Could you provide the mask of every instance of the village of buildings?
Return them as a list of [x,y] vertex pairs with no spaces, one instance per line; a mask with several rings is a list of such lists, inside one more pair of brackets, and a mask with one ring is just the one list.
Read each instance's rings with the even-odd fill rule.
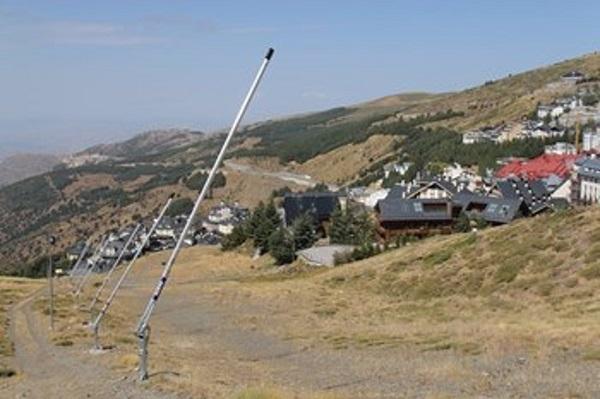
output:
[[[291,226],[296,218],[306,213],[312,216],[322,237],[314,247],[300,251],[297,255],[309,263],[317,265],[333,265],[336,251],[351,250],[349,246],[331,245],[327,239],[327,226],[335,209],[339,208],[353,212],[369,212],[374,222],[377,242],[384,243],[402,237],[420,238],[436,234],[452,233],[459,216],[465,215],[491,226],[506,224],[520,218],[566,209],[572,206],[595,204],[600,202],[600,148],[600,104],[584,105],[581,94],[537,106],[536,119],[465,132],[462,141],[464,146],[486,141],[499,144],[506,141],[534,138],[540,139],[565,136],[566,129],[578,129],[580,121],[586,121],[586,127],[574,142],[558,142],[546,146],[544,153],[532,159],[507,158],[497,160],[498,168],[482,177],[472,165],[447,164],[440,173],[434,175],[420,172],[410,181],[402,181],[389,188],[382,187],[383,178],[367,187],[350,186],[334,191],[309,191],[302,193],[288,193],[278,202],[280,215],[284,225]],[[193,225],[184,241],[185,245],[217,245],[252,213],[238,204],[219,203]],[[130,226],[109,236],[107,245],[98,253],[86,260],[91,263],[97,261],[100,269],[109,267],[123,250],[123,259],[130,259],[143,240],[152,221],[148,221],[137,233],[129,247],[123,249],[135,228]],[[163,217],[148,241],[146,251],[159,251],[173,248],[187,220],[187,214]],[[383,166],[383,177],[388,178],[390,174],[405,175],[413,164],[409,162],[392,162]],[[75,261],[81,254],[85,243],[78,243],[68,251],[69,260]],[[565,82],[575,84],[585,77],[575,71],[562,77]]]

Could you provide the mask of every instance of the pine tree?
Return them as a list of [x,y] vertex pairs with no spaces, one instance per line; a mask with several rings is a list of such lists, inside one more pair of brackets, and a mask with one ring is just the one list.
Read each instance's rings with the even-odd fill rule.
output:
[[260,202],[249,221],[248,228],[254,244],[255,248],[259,248],[261,252],[269,252],[269,238],[274,231],[281,225],[281,220],[273,201],[270,201],[268,205],[266,205],[262,202]]
[[363,245],[367,244],[370,245],[374,239],[375,232],[373,224],[367,213],[363,213],[357,216],[353,216],[352,221],[352,228],[353,232],[350,243],[357,245]]
[[461,212],[458,217],[454,224],[454,230],[457,232],[469,232],[471,229],[470,220],[468,216],[465,212]]
[[292,227],[294,243],[294,250],[296,251],[308,248],[312,246],[316,242],[317,238],[315,230],[314,221],[311,216],[307,214],[303,214],[297,218],[294,222]]
[[348,242],[349,228],[347,213],[345,212],[338,206],[334,211],[331,216],[331,224],[329,229],[329,233],[330,243],[335,244],[345,244]]
[[245,226],[245,222],[234,227],[230,235],[226,235],[223,239],[221,248],[225,251],[234,249],[238,247],[244,243],[248,239],[247,230],[247,226]]
[[291,263],[295,258],[293,239],[287,231],[281,226],[270,235],[268,246],[271,254],[275,260],[277,265],[281,265]]
[[264,215],[265,217],[273,227],[273,231],[274,230],[281,225],[281,219],[273,200],[271,200],[265,209],[265,213]]

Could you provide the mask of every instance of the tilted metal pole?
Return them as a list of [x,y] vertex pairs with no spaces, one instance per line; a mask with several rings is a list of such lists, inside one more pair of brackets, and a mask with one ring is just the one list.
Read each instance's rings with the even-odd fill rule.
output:
[[[144,339],[150,318],[160,296],[166,284],[172,268],[182,247],[187,232],[191,226],[201,203],[204,199],[223,159],[228,146],[242,119],[254,95],[262,77],[264,74],[274,52],[273,48],[269,48],[253,82],[229,131],[219,153],[204,185],[198,196],[182,232],[166,264],[162,274],[154,291],[146,307],[139,320],[136,330],[136,334],[140,340]],[[147,376],[147,374],[143,369],[139,376]]]
[[[109,270],[102,283],[98,289],[89,307],[90,312],[92,312],[96,304],[99,299],[101,294],[109,280],[114,271],[118,265],[121,261],[125,253],[134,239],[142,224],[137,224],[132,233],[128,239]],[[93,315],[92,318],[93,321]]]
[[88,242],[86,242],[83,250],[75,264],[72,268],[69,274],[69,276],[71,280],[72,281],[81,265],[82,261],[87,253],[89,246],[90,246]]
[[100,349],[98,333],[99,326],[102,320],[112,303],[117,293],[136,261],[143,251],[144,247],[146,246],[155,230],[173,201],[174,195],[172,193],[148,232],[133,258],[123,272],[113,289],[103,306],[93,323],[92,323],[91,327],[94,334],[94,346],[96,349]]
[[102,242],[102,244],[97,250],[94,256],[97,257],[96,260],[92,260],[92,265],[89,266],[85,274],[82,278],[78,287],[75,293],[75,295],[77,298],[80,294],[87,280],[95,269],[97,265],[99,259],[104,249],[108,243],[108,235]]

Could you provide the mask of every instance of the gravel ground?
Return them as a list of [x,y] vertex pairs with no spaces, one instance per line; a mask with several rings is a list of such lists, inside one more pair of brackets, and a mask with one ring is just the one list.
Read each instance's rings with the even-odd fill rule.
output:
[[333,392],[345,398],[427,398],[432,397],[475,398],[600,398],[600,362],[583,362],[578,354],[566,352],[553,354],[543,359],[530,358],[527,354],[511,353],[500,355],[465,355],[452,350],[424,352],[405,347],[352,349],[335,350],[318,346],[303,346],[288,340],[283,340],[263,332],[260,328],[240,329],[239,319],[247,319],[250,315],[263,316],[265,310],[254,304],[240,303],[236,305],[219,303],[210,295],[197,291],[193,303],[182,300],[186,295],[166,296],[155,321],[161,326],[161,335],[176,332],[180,336],[193,337],[194,341],[208,343],[211,349],[235,353],[238,361],[252,363],[264,371],[272,382],[297,392]]
[[132,376],[119,375],[97,365],[89,354],[83,352],[81,348],[75,349],[53,346],[47,339],[48,324],[40,320],[40,314],[32,310],[32,303],[36,296],[31,296],[11,309],[11,336],[15,345],[15,354],[19,377],[5,380],[0,387],[0,398],[101,398],[126,399],[147,398],[152,399],[169,398],[169,395],[155,393],[136,384]]

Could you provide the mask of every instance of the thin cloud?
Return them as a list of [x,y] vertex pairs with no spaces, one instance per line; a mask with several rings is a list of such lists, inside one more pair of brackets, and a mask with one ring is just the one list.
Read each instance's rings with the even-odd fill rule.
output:
[[309,99],[323,100],[328,98],[328,96],[326,93],[318,91],[307,91],[303,93],[302,92],[301,97]]
[[212,19],[206,18],[198,18],[180,15],[149,15],[142,18],[141,25],[146,31],[156,31],[165,29],[182,28],[203,33],[214,33],[218,31],[218,26]]
[[4,26],[0,25],[1,38],[0,44],[23,43],[35,44],[106,46],[133,46],[157,44],[166,42],[165,37],[143,33],[135,28],[111,23],[79,21],[52,21],[22,17],[10,20]]
[[130,31],[121,26],[108,23],[103,23],[72,21],[60,22],[46,24],[40,28],[40,33],[51,42],[59,44],[89,45],[100,46],[129,46],[153,44],[163,43],[165,39],[158,37],[145,35]]

